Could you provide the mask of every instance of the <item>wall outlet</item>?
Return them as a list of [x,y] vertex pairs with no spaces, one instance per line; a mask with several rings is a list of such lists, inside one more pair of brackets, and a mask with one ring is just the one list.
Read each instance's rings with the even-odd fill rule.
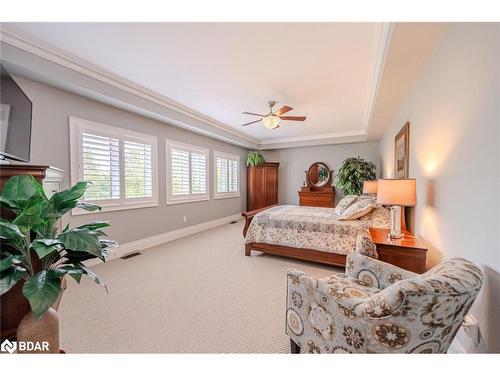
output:
[[187,216],[183,216],[183,222],[186,223],[187,221]]

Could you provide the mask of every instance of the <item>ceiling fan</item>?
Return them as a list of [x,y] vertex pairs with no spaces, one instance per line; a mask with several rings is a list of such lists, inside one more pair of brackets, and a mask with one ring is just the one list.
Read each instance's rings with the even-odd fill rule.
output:
[[264,126],[269,129],[275,129],[279,128],[280,120],[299,121],[303,121],[307,118],[304,116],[282,116],[286,113],[294,109],[293,108],[285,105],[275,112],[273,112],[273,108],[276,104],[276,101],[268,101],[269,109],[269,113],[265,115],[249,112],[242,112],[242,114],[246,114],[253,115],[261,117],[261,119],[249,122],[241,125],[242,126],[246,126],[262,121]]

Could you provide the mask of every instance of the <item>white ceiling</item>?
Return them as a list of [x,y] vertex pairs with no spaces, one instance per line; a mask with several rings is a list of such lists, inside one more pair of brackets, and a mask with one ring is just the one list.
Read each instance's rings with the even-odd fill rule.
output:
[[[253,137],[263,144],[287,142],[321,138],[335,139],[353,135],[365,135],[373,107],[387,39],[388,26],[380,23],[108,23],[12,23],[9,27],[37,40],[57,48],[190,108],[208,117]],[[295,108],[289,115],[307,115],[306,122],[285,122],[278,130],[267,130],[259,123],[243,128],[240,124],[253,120],[253,116],[241,115],[242,111],[266,113],[268,100],[278,100],[278,106],[285,104]]]

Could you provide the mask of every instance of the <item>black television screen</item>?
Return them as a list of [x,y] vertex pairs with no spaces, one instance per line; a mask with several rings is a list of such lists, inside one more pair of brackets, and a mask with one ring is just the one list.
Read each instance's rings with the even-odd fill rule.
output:
[[0,64],[1,70],[0,93],[0,158],[5,158],[22,161],[29,161],[30,157],[31,129],[32,109],[32,103],[18,85],[13,78],[9,75],[4,66]]

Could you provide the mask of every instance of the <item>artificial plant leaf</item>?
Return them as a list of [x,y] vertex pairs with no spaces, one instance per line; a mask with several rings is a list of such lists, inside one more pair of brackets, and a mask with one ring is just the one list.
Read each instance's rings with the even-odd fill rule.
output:
[[70,188],[54,194],[50,199],[51,206],[53,207],[53,213],[56,213],[61,216],[68,212],[72,209],[76,207],[78,200],[82,197],[90,182],[85,181],[81,181],[76,184]]
[[43,198],[40,197],[39,199],[31,199],[18,214],[13,223],[24,230],[22,231],[24,232],[30,231],[34,227],[39,224],[42,220],[41,215],[41,207],[40,202]]
[[105,287],[106,292],[108,292],[107,286],[106,286],[103,282],[92,270],[81,263],[76,263],[75,266],[81,269],[82,269],[83,273],[90,277],[94,282]]
[[78,202],[76,205],[77,208],[80,208],[87,211],[94,211],[98,210],[101,211],[101,206],[96,205],[94,204],[83,202]]
[[0,219],[0,238],[5,240],[16,241],[23,240],[25,236],[23,235],[18,226],[3,219]]
[[49,277],[52,276],[47,270],[42,270],[26,282],[23,287],[23,294],[28,300],[30,304],[35,320],[39,320],[56,301],[61,291],[61,281],[60,277]]
[[4,271],[11,267],[13,265],[18,265],[22,263],[22,262],[25,258],[25,256],[21,255],[10,255],[0,260],[0,272]]
[[49,254],[55,251],[62,249],[62,245],[60,241],[56,239],[37,239],[33,241],[32,240],[31,246],[35,251],[40,259],[42,259]]
[[10,202],[18,208],[22,210],[31,199],[38,197],[43,198],[41,191],[43,191],[43,187],[30,175],[20,175],[11,177],[7,181],[4,186],[1,194],[3,198]]
[[[68,249],[65,249],[66,253],[63,257],[65,258],[64,263],[67,264],[73,264],[78,262],[82,262],[90,259],[94,259],[98,257],[94,255],[86,252],[73,251]],[[107,254],[101,250],[101,254],[103,258]]]
[[80,225],[74,228],[85,228],[91,230],[96,230],[102,228],[109,227],[110,225],[108,221],[107,221],[96,220],[89,223]]
[[23,267],[15,265],[12,266],[3,272],[2,271],[2,276],[0,279],[0,295],[2,295],[10,290],[21,278],[27,274],[27,270]]
[[13,202],[1,195],[0,196],[0,206],[4,208],[15,212],[17,211],[19,207]]
[[79,283],[83,274],[83,270],[79,268],[72,265],[63,265],[65,266],[60,266],[54,269],[49,270],[48,273],[49,278],[60,278],[66,275],[69,275]]
[[66,249],[78,252],[86,252],[91,254],[99,258],[104,260],[104,258],[101,251],[101,247],[98,236],[95,232],[90,230],[86,228],[72,228],[65,232],[62,232],[58,237],[60,241]]

